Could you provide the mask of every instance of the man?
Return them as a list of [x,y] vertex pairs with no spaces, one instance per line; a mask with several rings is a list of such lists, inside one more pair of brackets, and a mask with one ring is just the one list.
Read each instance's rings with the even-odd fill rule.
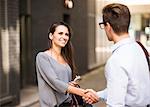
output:
[[[130,22],[130,12],[127,6],[126,6],[122,4],[114,3],[108,5],[104,7],[102,12],[103,14],[103,22],[99,24],[102,29],[103,27],[105,31],[109,41],[113,41],[114,42],[114,46],[112,48],[112,55],[108,60],[105,67],[105,75],[107,83],[107,87],[105,90],[97,92],[97,95],[105,100],[108,107],[146,107],[146,105],[150,104],[150,76],[149,67],[147,62],[146,57],[142,49],[139,44],[136,43],[136,41],[131,39],[129,35],[128,30]],[[85,98],[86,101],[90,103],[95,103],[90,100]],[[93,90],[89,90],[89,91],[94,92]]]

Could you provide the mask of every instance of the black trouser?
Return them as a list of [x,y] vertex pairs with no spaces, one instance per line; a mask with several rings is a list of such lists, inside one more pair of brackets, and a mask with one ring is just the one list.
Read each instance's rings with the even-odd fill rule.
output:
[[72,103],[70,102],[65,102],[61,104],[60,103],[59,107],[72,107]]
[[[71,107],[76,106],[72,104],[74,103],[72,101],[70,102],[64,102],[58,106],[57,105],[53,107]],[[77,105],[80,107],[94,107],[90,104],[85,103],[82,105]]]
[[57,105],[53,107],[72,107],[72,102],[64,102],[58,106]]

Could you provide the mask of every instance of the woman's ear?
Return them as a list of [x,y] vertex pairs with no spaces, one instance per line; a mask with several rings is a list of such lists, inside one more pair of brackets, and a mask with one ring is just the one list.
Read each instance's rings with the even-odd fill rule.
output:
[[52,41],[53,37],[52,33],[51,32],[49,35],[49,39],[51,39]]

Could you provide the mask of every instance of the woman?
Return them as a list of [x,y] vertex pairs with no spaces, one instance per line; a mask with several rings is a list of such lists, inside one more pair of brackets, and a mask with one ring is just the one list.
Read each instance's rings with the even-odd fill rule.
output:
[[83,89],[74,87],[75,85],[75,83],[70,81],[76,76],[74,62],[72,55],[72,48],[70,40],[71,36],[71,31],[70,27],[66,24],[62,22],[58,22],[53,24],[52,25],[49,30],[48,36],[50,45],[50,48],[47,50],[43,52],[39,52],[36,58],[36,68],[37,72],[38,84],[40,100],[41,107],[65,107],[70,107],[71,105],[72,99],[70,93],[76,94],[81,96],[88,97],[86,98],[93,96],[92,99],[95,100],[97,96],[85,94],[87,92]]

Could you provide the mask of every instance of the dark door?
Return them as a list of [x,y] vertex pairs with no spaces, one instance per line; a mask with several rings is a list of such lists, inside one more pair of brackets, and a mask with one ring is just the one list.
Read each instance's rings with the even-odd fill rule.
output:
[[35,83],[35,73],[34,66],[33,62],[34,64],[34,59],[32,54],[33,52],[32,47],[32,43],[31,26],[31,9],[30,11],[31,5],[30,0],[21,0],[20,3],[20,52],[21,58],[20,56],[21,68],[20,73],[21,73],[20,77],[21,83],[21,89],[24,88],[25,88],[30,85],[34,85]]

